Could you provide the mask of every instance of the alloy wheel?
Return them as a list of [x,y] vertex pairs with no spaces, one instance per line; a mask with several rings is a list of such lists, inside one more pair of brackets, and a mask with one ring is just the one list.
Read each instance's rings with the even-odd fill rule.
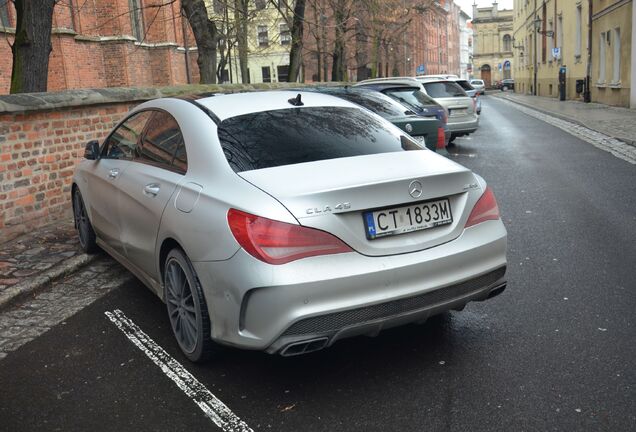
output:
[[182,349],[187,352],[191,352],[195,349],[198,338],[197,314],[192,293],[192,290],[185,272],[179,262],[175,258],[167,262],[165,282],[166,288],[166,301],[168,309],[169,317],[175,336]]

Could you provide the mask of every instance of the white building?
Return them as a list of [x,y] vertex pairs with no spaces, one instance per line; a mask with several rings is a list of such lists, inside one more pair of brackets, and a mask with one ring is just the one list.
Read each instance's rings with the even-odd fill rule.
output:
[[473,51],[472,42],[473,32],[469,22],[470,16],[461,9],[459,16],[460,47],[460,77],[466,79],[470,79],[472,70],[472,59]]

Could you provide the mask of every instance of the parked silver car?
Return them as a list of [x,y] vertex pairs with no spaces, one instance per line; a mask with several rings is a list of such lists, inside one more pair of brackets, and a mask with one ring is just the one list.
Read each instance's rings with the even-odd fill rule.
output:
[[83,249],[93,252],[98,245],[129,269],[167,304],[167,314],[179,347],[191,361],[202,361],[214,353],[217,343],[285,355],[301,354],[327,347],[339,339],[360,334],[374,334],[386,327],[417,321],[449,309],[461,309],[468,301],[488,299],[505,290],[506,234],[493,193],[484,180],[458,164],[423,147],[386,120],[343,99],[318,93],[275,91],[174,99],[159,99],[138,105],[118,124],[100,146],[95,140],[87,144],[85,158],[76,169],[72,188],[75,222]]
[[466,93],[459,85],[450,79],[439,78],[430,76],[422,76],[415,78],[405,77],[383,78],[364,80],[354,85],[361,86],[375,85],[379,83],[390,83],[412,85],[418,86],[425,93],[443,106],[448,110],[449,114],[447,125],[451,133],[450,143],[457,137],[467,135],[477,130],[479,123],[479,117],[476,112],[475,101],[470,97]]

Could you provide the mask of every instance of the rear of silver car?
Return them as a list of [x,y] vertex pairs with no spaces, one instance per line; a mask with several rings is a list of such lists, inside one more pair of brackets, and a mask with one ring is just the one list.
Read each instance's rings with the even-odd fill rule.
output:
[[[301,354],[326,347],[343,338],[361,334],[375,334],[385,328],[410,322],[425,321],[429,316],[452,308],[461,309],[468,301],[488,299],[505,289],[506,231],[497,212],[475,224],[475,213],[485,196],[491,194],[484,181],[469,170],[430,151],[423,150],[374,153],[260,167],[261,159],[250,156],[247,164],[229,159],[238,176],[291,214],[298,225],[258,217],[259,209],[246,203],[229,211],[228,222],[241,248],[229,259],[220,261],[197,261],[193,263],[206,295],[213,320],[212,337],[219,342],[239,347],[289,355]],[[241,127],[224,129],[222,121],[219,134],[227,156],[229,147],[236,154],[253,151],[259,144],[251,136],[261,134]],[[317,244],[279,244],[272,231],[307,232],[332,239],[336,250],[322,254]],[[357,126],[354,122],[348,125],[334,125],[332,140],[337,137],[354,141],[360,138],[350,135]],[[319,135],[307,129],[298,132],[305,137],[304,146],[310,151],[319,148],[311,137]],[[285,132],[270,130],[278,121],[267,124],[251,119],[250,124],[269,128],[266,133],[279,136]],[[245,232],[260,224],[277,227],[266,234]],[[385,122],[386,132],[398,139],[403,132]],[[376,130],[378,124],[365,121],[363,130]],[[380,141],[376,136],[362,137],[360,143]],[[292,112],[279,118],[294,122]],[[310,117],[304,117],[304,127],[310,129]],[[352,115],[336,117],[346,123]],[[323,125],[326,121],[323,115],[315,118]],[[302,259],[287,259],[294,254]],[[303,247],[314,252],[305,254]],[[232,142],[224,143],[227,135]],[[334,246],[326,243],[325,250]]]
[[469,134],[476,131],[479,125],[479,117],[476,111],[476,103],[474,99],[468,96],[464,90],[458,84],[451,80],[432,79],[422,80],[422,85],[428,95],[432,97],[449,110],[449,115],[447,124],[453,138]]

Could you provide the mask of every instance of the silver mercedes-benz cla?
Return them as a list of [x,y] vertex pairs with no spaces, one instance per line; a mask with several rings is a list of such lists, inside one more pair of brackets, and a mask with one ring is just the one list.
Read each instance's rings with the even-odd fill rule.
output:
[[391,326],[426,320],[429,316],[451,309],[461,309],[469,301],[491,298],[505,290],[507,236],[493,192],[482,179],[466,168],[426,149],[388,121],[340,98],[311,92],[273,91],[199,97],[157,99],[137,106],[119,123],[101,145],[95,140],[86,145],[85,159],[77,167],[72,187],[75,221],[82,247],[90,252],[99,246],[119,261],[165,301],[170,322],[179,347],[193,362],[209,358],[218,344],[290,355],[318,350],[350,335],[373,334]]

